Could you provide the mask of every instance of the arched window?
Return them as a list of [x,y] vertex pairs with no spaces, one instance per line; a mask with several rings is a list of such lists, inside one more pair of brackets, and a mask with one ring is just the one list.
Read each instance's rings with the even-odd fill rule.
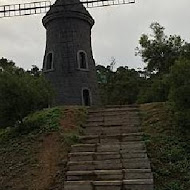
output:
[[82,102],[84,106],[91,106],[91,97],[90,90],[88,89],[82,89]]
[[46,55],[46,60],[45,69],[46,71],[51,70],[53,70],[53,54],[54,53],[50,52]]
[[88,64],[87,53],[85,51],[81,50],[79,50],[77,56],[78,63],[78,67],[79,69],[88,70]]

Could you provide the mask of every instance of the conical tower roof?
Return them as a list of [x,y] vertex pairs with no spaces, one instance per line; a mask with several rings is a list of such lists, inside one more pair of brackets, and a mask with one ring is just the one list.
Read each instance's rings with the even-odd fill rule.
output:
[[81,0],[56,0],[56,2],[52,5],[50,9],[47,13],[45,17],[43,18],[43,22],[44,26],[46,24],[46,20],[49,20],[49,17],[55,17],[57,15],[64,17],[74,17],[76,16],[82,18],[86,20],[92,25],[94,24],[94,21],[92,17],[80,1]]

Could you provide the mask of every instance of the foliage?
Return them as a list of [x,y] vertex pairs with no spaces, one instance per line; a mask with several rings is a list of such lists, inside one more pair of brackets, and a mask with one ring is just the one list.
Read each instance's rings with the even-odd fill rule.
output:
[[119,105],[126,104],[132,104],[136,102],[139,90],[142,84],[143,78],[140,77],[140,73],[139,73],[134,69],[130,69],[127,67],[120,67],[115,71],[112,70],[110,66],[105,67],[101,65],[98,65],[97,68],[98,81],[99,83],[101,98],[102,98],[102,102],[104,105],[109,104],[111,105],[115,104],[121,104]]
[[189,44],[180,38],[182,37],[175,35],[171,35],[168,37],[164,32],[165,28],[158,23],[152,23],[150,26],[150,30],[151,28],[153,34],[151,35],[143,34],[140,39],[139,41],[140,45],[141,46],[137,48],[137,50],[136,54],[139,54],[147,65],[146,70],[152,74],[154,73],[163,74],[169,73],[170,69],[171,66],[174,65],[175,61],[179,59],[179,57],[189,57],[190,55],[190,44]]
[[[81,126],[83,125],[86,119],[87,112],[86,108],[77,106],[75,107],[57,107],[44,109],[30,114],[26,117],[23,120],[22,124],[19,125],[14,128],[10,128],[2,129],[0,131],[0,139],[3,143],[6,139],[11,139],[15,137],[22,136],[32,133],[39,133],[37,134],[44,133],[42,134],[62,130],[64,131],[64,137],[68,137],[72,139],[76,138],[77,139],[79,134],[83,133],[82,132]],[[67,141],[68,138],[64,140]]]
[[[168,80],[170,75],[171,67],[175,65],[176,61],[183,59],[189,59],[190,55],[190,44],[186,42],[179,36],[175,35],[171,35],[168,37],[165,33],[165,28],[158,23],[153,23],[149,26],[153,33],[151,35],[143,34],[139,41],[140,45],[137,49],[136,54],[140,55],[147,66],[146,66],[144,71],[148,77],[146,77],[144,88],[141,88],[138,98],[138,103],[157,102],[161,102],[168,101],[169,97],[170,89],[171,85],[169,84],[172,83],[176,80],[171,81],[172,79]],[[187,90],[186,92],[188,95],[189,93]],[[171,96],[170,99],[171,101]]]
[[171,72],[168,80],[169,80],[170,87],[169,100],[173,109],[175,113],[175,117],[177,121],[177,124],[182,127],[186,127],[186,129],[190,129],[190,82],[190,60],[185,59],[181,59],[171,68]]
[[183,133],[179,131],[176,127],[175,122],[173,122],[173,114],[168,107],[166,103],[152,103],[148,104],[141,105],[141,110],[142,122],[143,130],[145,134],[145,141],[148,149],[148,153],[151,160],[151,166],[154,174],[155,190],[190,190],[190,142],[190,132]]
[[149,78],[144,81],[144,88],[141,88],[141,89],[138,96],[138,103],[142,103],[159,102],[163,102],[167,101],[168,97],[169,90],[169,86],[168,82],[166,78],[166,76],[162,77],[156,77]]
[[[87,114],[87,109],[84,107],[80,107],[76,106],[74,107],[70,107],[64,110],[63,113],[62,124],[67,125],[67,126],[64,131],[65,131],[63,137],[66,144],[70,146],[70,145],[75,144],[79,142],[79,135],[82,135],[84,131],[83,128],[83,126],[86,120]],[[74,123],[75,125],[73,126],[72,124]]]
[[38,111],[29,115],[23,119],[23,122],[21,126],[21,131],[27,131],[27,132],[35,129],[39,129],[43,131],[55,131],[59,129],[60,125],[60,119],[62,116],[62,108],[56,107],[49,109],[45,109],[41,111]]
[[2,128],[15,126],[18,123],[22,123],[22,119],[30,113],[48,106],[51,100],[52,94],[51,88],[42,75],[37,67],[33,67],[32,71],[25,71],[21,68],[15,66],[13,62],[3,58],[0,61],[0,119],[0,127]]
[[[85,121],[87,112],[87,108],[76,106],[74,107],[58,107],[45,109],[29,115],[23,119],[23,124],[21,128],[17,127],[12,128],[0,129],[0,174],[1,178],[0,183],[0,189],[12,189],[16,190],[25,189],[38,189],[40,184],[40,189],[63,189],[63,183],[66,170],[66,163],[68,152],[70,148],[70,144],[76,143],[79,134],[79,130]],[[76,135],[71,136],[71,132]],[[65,136],[68,136],[66,140]]]

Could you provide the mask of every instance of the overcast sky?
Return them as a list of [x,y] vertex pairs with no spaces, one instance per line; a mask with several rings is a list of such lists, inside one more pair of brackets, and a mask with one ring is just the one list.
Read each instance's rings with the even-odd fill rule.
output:
[[[128,66],[131,68],[145,67],[140,58],[135,56],[135,49],[138,45],[138,41],[142,33],[150,33],[149,26],[152,22],[158,22],[166,28],[166,34],[177,34],[187,41],[190,41],[190,10],[190,0],[136,0],[135,4],[117,6],[91,9],[88,10],[94,18],[96,23],[92,31],[92,41],[94,57],[97,63],[106,65],[109,64],[112,57],[116,58],[117,66]],[[41,22],[43,15],[28,16],[0,19],[0,57],[4,57],[13,60],[19,66],[29,69],[32,65],[36,65],[42,68],[43,57],[45,49],[45,30],[43,27]],[[0,0],[0,4],[6,4],[23,2],[27,2],[27,0]]]

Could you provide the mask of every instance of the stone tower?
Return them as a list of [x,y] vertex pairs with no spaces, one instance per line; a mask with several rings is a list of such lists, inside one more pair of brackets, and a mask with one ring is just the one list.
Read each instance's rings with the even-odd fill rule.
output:
[[43,70],[45,77],[49,80],[53,87],[55,91],[55,97],[53,105],[98,105],[99,103],[98,89],[96,77],[95,63],[93,57],[92,53],[91,40],[91,29],[94,24],[94,20],[83,5],[77,0],[57,0],[55,3],[44,17],[43,20],[43,24],[46,29],[46,47],[43,65]]

